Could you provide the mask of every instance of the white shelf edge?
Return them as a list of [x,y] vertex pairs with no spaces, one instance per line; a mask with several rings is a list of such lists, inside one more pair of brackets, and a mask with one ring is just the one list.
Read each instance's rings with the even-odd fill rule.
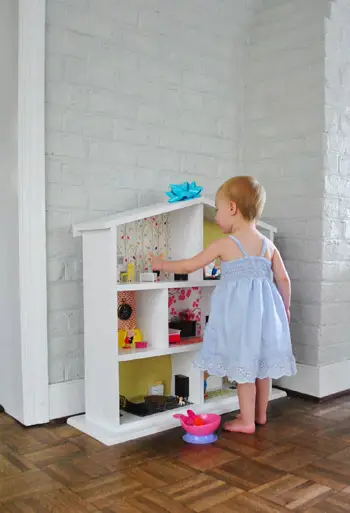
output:
[[175,345],[170,347],[162,348],[125,350],[121,353],[118,353],[118,360],[119,362],[150,358],[155,357],[188,352],[194,352],[199,350],[202,343],[198,342],[199,343]]
[[207,287],[215,287],[219,280],[204,280],[200,281],[187,281],[157,282],[153,283],[147,282],[137,282],[125,284],[117,284],[117,292],[128,291],[140,291],[149,290],[166,289],[187,288],[200,287],[198,288]]
[[[179,421],[173,418],[174,409],[166,412],[150,416],[120,425],[114,428],[98,425],[88,420],[85,415],[72,417],[67,420],[67,423],[78,430],[94,438],[107,446],[111,446],[162,432],[179,426]],[[210,399],[201,405],[194,405],[190,407],[197,413],[216,413],[220,415],[238,410],[239,408],[237,395],[233,391],[233,395]],[[271,394],[270,400],[274,400],[286,397],[286,392],[273,388]],[[176,409],[176,413],[180,413],[186,411],[186,407],[182,409]]]

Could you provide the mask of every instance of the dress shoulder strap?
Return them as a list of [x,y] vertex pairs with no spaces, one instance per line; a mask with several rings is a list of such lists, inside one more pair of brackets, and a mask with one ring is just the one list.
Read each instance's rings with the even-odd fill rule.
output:
[[249,256],[243,247],[240,241],[237,239],[232,235],[228,236],[233,240],[241,251],[245,258]]
[[264,257],[267,249],[267,242],[265,237],[264,236],[262,248],[261,252],[260,257]]

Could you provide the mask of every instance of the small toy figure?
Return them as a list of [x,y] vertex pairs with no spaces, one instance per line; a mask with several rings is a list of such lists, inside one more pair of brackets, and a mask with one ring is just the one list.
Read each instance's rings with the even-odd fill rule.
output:
[[125,349],[129,349],[132,347],[135,335],[135,331],[132,329],[127,331],[126,336],[124,342],[124,347]]
[[178,404],[180,406],[185,406],[186,403],[184,402],[183,397],[179,397]]
[[133,283],[135,280],[135,264],[133,263],[128,263],[127,268],[127,279],[128,283]]
[[143,336],[141,330],[135,327],[131,329],[126,330],[118,329],[118,345],[119,349],[135,349],[133,348],[142,349],[147,348],[148,345],[146,341],[143,341]]
[[204,279],[219,279],[220,277],[220,270],[215,264],[215,262],[213,262],[204,267]]
[[204,373],[204,398],[207,399],[208,397],[208,395],[206,391],[207,391],[207,382],[209,375],[209,374],[206,370]]

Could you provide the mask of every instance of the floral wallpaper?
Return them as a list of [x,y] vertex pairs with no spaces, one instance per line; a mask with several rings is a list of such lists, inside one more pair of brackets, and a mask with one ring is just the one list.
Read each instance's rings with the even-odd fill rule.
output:
[[166,258],[168,256],[169,232],[169,227],[168,225],[169,217],[168,213],[160,216],[151,217],[123,225],[118,228],[117,241],[117,251],[118,255],[125,255],[125,262],[130,262],[135,261],[135,269],[137,273],[151,270],[150,268],[152,253],[161,254]]
[[[118,228],[117,239],[117,251],[118,255],[124,255],[126,262],[135,262],[136,275],[141,272],[150,271],[151,257],[152,253],[163,255],[166,259],[170,252],[170,245],[171,243],[169,225],[169,214],[165,214],[159,216],[151,217],[123,225]],[[197,287],[182,289],[173,289],[169,290],[169,320],[179,318],[197,321],[197,336],[201,336],[202,332],[202,315],[200,307],[201,295],[202,297],[201,289]],[[125,324],[125,328],[130,327],[130,322]],[[119,301],[123,298],[118,297]]]
[[202,316],[200,307],[201,293],[201,289],[197,286],[192,288],[180,289],[173,289],[169,290],[169,298],[168,302],[169,312],[169,320],[171,321],[177,319],[193,320],[197,321],[197,336],[202,336]]

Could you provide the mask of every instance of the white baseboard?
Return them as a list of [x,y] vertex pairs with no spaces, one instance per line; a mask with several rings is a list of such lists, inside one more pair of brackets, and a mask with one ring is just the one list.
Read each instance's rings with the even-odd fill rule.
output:
[[284,389],[294,391],[302,394],[309,395],[313,397],[320,397],[319,392],[320,392],[319,381],[319,368],[301,364],[297,364],[297,375],[289,377],[284,377],[274,382],[277,386],[279,386]]
[[84,379],[59,383],[49,385],[49,400],[50,420],[58,419],[80,414],[85,412],[84,381]]
[[297,374],[292,377],[286,377],[276,381],[275,384],[285,389],[318,398],[324,398],[350,389],[350,360],[341,362],[326,366],[316,367],[301,364],[297,364]]
[[320,397],[326,397],[346,390],[350,390],[350,360],[342,362],[328,366],[320,367]]

